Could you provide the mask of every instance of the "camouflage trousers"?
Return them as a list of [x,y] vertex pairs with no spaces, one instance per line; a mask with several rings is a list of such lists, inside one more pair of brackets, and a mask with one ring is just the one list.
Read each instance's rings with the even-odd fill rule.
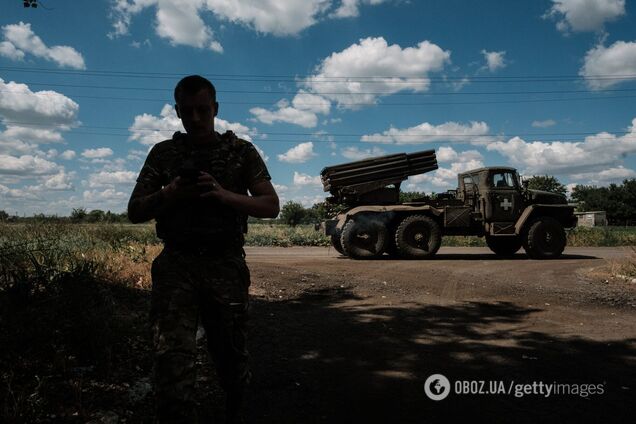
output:
[[154,260],[152,266],[152,302],[151,317],[154,337],[156,410],[158,423],[191,423],[196,421],[195,395],[194,390],[196,378],[196,332],[200,321],[206,332],[209,351],[214,361],[219,379],[228,396],[234,394],[240,396],[250,377],[246,344],[246,327],[250,278],[242,249],[236,254],[225,255],[221,257],[200,252],[184,252],[166,247]]

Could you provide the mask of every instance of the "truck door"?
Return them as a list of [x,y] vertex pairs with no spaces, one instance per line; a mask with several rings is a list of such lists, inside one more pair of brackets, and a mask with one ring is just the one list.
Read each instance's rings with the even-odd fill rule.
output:
[[519,215],[522,204],[522,198],[517,179],[513,171],[494,171],[489,178],[489,199],[491,203],[492,211],[491,221],[496,222],[514,222]]

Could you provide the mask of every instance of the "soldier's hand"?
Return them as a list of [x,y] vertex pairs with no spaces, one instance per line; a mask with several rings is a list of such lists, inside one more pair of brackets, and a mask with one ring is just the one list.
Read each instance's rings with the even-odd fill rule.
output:
[[229,192],[223,188],[213,176],[205,172],[201,172],[201,175],[199,176],[197,185],[201,192],[200,196],[203,198],[214,198],[222,202]]
[[179,176],[178,176],[173,180],[168,185],[163,188],[164,197],[170,201],[182,200],[186,199],[190,199],[198,197],[200,192],[195,182],[190,182],[186,180]]

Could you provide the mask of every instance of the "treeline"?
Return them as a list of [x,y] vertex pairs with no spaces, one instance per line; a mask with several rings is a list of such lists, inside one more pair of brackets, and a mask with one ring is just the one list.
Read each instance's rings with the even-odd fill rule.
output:
[[0,222],[28,222],[41,221],[63,223],[61,222],[82,223],[131,223],[128,219],[127,212],[118,213],[114,213],[110,211],[105,211],[99,209],[88,211],[84,208],[74,208],[69,216],[48,215],[40,213],[29,217],[22,217],[14,215],[9,215],[5,210],[0,210]]
[[574,187],[571,196],[572,200],[578,203],[577,210],[582,212],[589,211],[606,211],[607,218],[610,225],[636,225],[636,179],[624,180],[621,185],[611,184],[606,187],[601,187],[578,185]]

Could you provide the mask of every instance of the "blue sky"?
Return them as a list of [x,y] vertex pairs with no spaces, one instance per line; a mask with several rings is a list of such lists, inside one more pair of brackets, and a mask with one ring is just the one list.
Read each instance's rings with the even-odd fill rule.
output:
[[216,84],[220,109],[217,130],[231,129],[254,143],[266,160],[282,201],[295,200],[308,206],[325,198],[318,176],[323,167],[375,155],[436,149],[440,170],[408,179],[402,189],[437,193],[456,187],[456,173],[480,166],[514,165],[525,175],[555,175],[562,183],[604,185],[636,177],[636,26],[634,1],[619,0],[463,1],[347,0],[106,0],[84,3],[65,0],[40,0],[38,8],[24,8],[22,1],[4,0],[0,20],[0,209],[23,215],[38,213],[66,215],[75,207],[123,212],[148,148],[181,128],[172,106],[172,89],[180,77],[194,73],[206,76]]

